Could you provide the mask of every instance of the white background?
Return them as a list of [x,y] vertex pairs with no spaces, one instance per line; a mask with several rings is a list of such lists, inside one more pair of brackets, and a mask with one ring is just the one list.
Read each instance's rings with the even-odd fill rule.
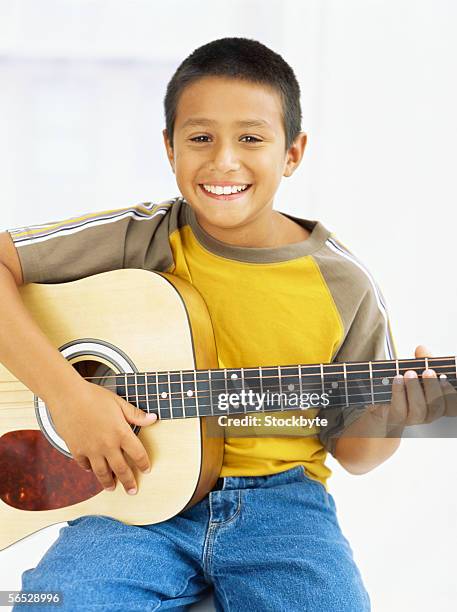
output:
[[[457,99],[456,70],[457,46],[457,4],[451,0],[281,0],[195,1],[158,3],[144,0],[0,0],[0,225],[2,229],[66,218],[90,211],[110,209],[150,200],[159,202],[179,194],[165,155],[161,133],[164,126],[162,102],[167,82],[180,62],[199,45],[224,36],[244,36],[258,40],[280,53],[296,72],[302,91],[303,129],[308,135],[308,146],[301,166],[291,179],[284,179],[275,199],[275,209],[324,222],[369,268],[381,286],[390,310],[391,323],[400,357],[412,357],[416,344],[427,344],[435,355],[453,355],[457,352],[455,271]],[[457,604],[456,566],[457,512],[455,440],[406,439],[391,460],[365,476],[349,476],[330,456],[329,465],[335,472],[328,485],[337,502],[339,520],[353,550],[372,600],[374,612],[454,611]],[[1,552],[0,590],[19,589],[21,571],[35,565],[57,535],[58,527],[51,527]]]

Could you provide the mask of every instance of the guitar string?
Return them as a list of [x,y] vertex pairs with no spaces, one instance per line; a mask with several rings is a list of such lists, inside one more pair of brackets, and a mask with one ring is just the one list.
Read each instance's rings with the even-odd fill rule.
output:
[[[141,373],[137,373],[137,382],[125,380],[125,377],[134,377],[134,373],[119,374],[115,377],[105,377],[101,376],[93,377],[81,377],[85,380],[89,380],[96,379],[104,382],[111,378],[117,378],[121,380],[116,385],[107,387],[112,390],[119,387],[127,388],[146,387],[151,387],[159,385],[168,385],[168,374],[162,371],[157,374],[165,379],[152,381],[149,377],[156,374],[147,373],[148,379],[146,382],[146,375]],[[322,390],[322,384],[327,385],[336,382],[342,388],[353,383],[366,383],[370,384],[373,380],[374,386],[381,388],[386,388],[386,384],[377,382],[382,378],[390,378],[386,376],[377,376],[361,378],[355,378],[347,377],[339,382],[330,380],[324,374],[324,381],[319,374],[308,375],[308,378],[312,376],[317,379],[313,384],[317,384],[317,389]],[[244,383],[263,383],[271,379],[274,381],[278,380],[278,376],[263,376],[261,377],[252,377],[244,378]],[[229,377],[221,379],[211,378],[211,383],[223,383],[233,384],[233,379]],[[300,386],[300,376],[298,375],[281,376],[283,380],[282,385],[288,385],[284,378],[294,378],[297,382],[292,383]],[[0,389],[0,393],[11,393],[25,391],[27,390],[23,388],[10,388],[7,390]],[[154,397],[161,396],[161,392],[141,394],[141,397]],[[440,376],[435,377],[418,377],[417,380],[432,380],[436,379],[440,380]],[[196,384],[209,384],[210,378],[206,379],[198,379]],[[181,385],[181,380],[169,381],[171,385]],[[442,380],[455,380],[455,377],[446,375]],[[194,381],[183,381],[184,386],[194,383]],[[144,377],[144,382],[138,381],[139,376]],[[308,381],[302,379],[302,388]],[[0,384],[13,384],[6,381],[2,381]],[[176,395],[181,395],[181,391],[176,391]],[[355,374],[359,372],[348,372],[348,374]],[[241,377],[235,379],[241,381]],[[308,386],[307,389],[315,389]],[[221,389],[218,391],[222,392],[225,390]],[[176,372],[170,372],[171,375]],[[442,369],[446,369],[444,365]]]
[[[101,375],[94,377],[80,377],[86,380],[99,380],[104,382],[112,378],[118,379],[115,387],[109,386],[110,389],[127,386],[131,388],[161,385],[168,385],[168,374],[178,374],[173,371],[167,372],[161,371],[156,373],[161,377],[164,379],[152,380],[148,377],[157,377],[155,373],[136,373],[137,378],[137,382],[126,380],[126,377],[135,377],[134,373],[117,374],[116,376],[106,376]],[[315,377],[319,389],[322,389],[322,383],[327,384],[335,382],[343,387],[345,386],[345,380],[348,384],[357,382],[370,383],[373,381],[375,385],[382,378],[390,378],[386,376],[378,376],[358,378],[347,377],[339,382],[330,380],[330,375],[324,375],[324,380],[320,374],[315,373],[300,377],[299,374],[284,376],[280,376],[283,380],[282,384],[287,385],[284,379],[293,378],[299,381],[293,384],[300,384],[300,378],[302,378],[302,384],[308,384],[303,378],[307,378]],[[270,379],[274,380],[278,380],[278,376],[264,376],[260,377],[248,377],[243,379],[245,383],[257,382],[262,383]],[[233,384],[233,379],[229,376],[221,379],[211,378],[211,383],[224,383]],[[10,387],[7,391],[0,389],[0,393],[11,393],[24,391],[27,389]],[[417,380],[440,379],[441,375],[434,377],[418,377]],[[210,383],[209,377],[206,379],[197,379],[197,383]],[[183,385],[189,385],[194,382],[194,379],[187,381],[183,380]],[[0,384],[11,385],[17,382],[0,381]],[[182,384],[180,380],[169,381],[173,385]],[[444,375],[446,380],[455,380],[453,376]],[[435,371],[442,369],[447,369],[445,365],[440,368],[434,368]],[[351,375],[359,373],[358,371],[346,372]],[[162,393],[146,394],[154,397]],[[144,382],[138,381],[138,377],[144,377]],[[234,380],[243,380],[240,376]],[[202,373],[207,370],[199,370]],[[381,383],[383,387],[388,386]],[[231,370],[227,370],[228,375]],[[374,371],[377,375],[379,371]],[[146,382],[146,375],[148,379]]]
[[[208,372],[217,373],[217,372],[231,374],[243,371],[277,370],[278,366],[260,366],[262,367],[240,368],[218,368],[187,370],[180,370],[141,372],[128,372],[105,376],[103,375],[84,377],[80,377],[86,380],[99,380],[120,379],[130,376],[161,376],[188,374],[194,377],[194,372],[203,374]],[[279,366],[281,368],[282,378],[291,377],[307,378],[314,377],[319,377],[322,381],[322,375],[320,372],[308,373],[299,373],[299,366]],[[435,365],[432,369],[429,362],[429,368],[436,371],[443,370],[455,369],[455,358],[452,357],[453,363],[451,364]],[[372,369],[373,374],[379,375],[384,372],[389,373],[396,372],[396,367],[390,367],[392,368]],[[424,366],[407,368],[399,366],[399,370],[404,370],[404,372],[411,370],[417,373],[421,373],[425,370]],[[328,372],[323,374],[323,378],[328,380],[331,376],[342,377],[345,369],[338,372]],[[262,376],[254,377],[248,377],[248,380],[265,380],[269,378],[277,379],[278,375],[268,375],[262,374]],[[369,370],[348,370],[346,362],[346,374],[368,374]],[[358,379],[348,379],[346,380],[368,381],[377,377],[366,376]],[[287,375],[283,373],[288,369],[294,369],[298,373]],[[336,364],[322,364],[324,368],[330,365],[335,367],[344,365],[341,363]],[[0,385],[13,384],[9,381],[0,381]],[[321,368],[315,365],[313,366],[300,366],[301,369],[310,367]],[[443,361],[449,358],[435,358]],[[204,381],[199,380],[198,382],[206,382],[206,378]],[[187,384],[191,381],[182,381]],[[148,382],[148,384],[156,384],[154,383]],[[230,380],[229,376],[226,381]]]
[[[161,397],[161,395],[153,394],[145,395],[133,393],[128,393],[130,403],[138,401],[143,401],[146,397],[158,400],[157,405],[159,412],[164,410],[172,412],[174,410],[180,410],[187,411],[197,409],[197,406],[189,406],[185,404],[186,399],[181,406],[170,406],[170,395],[168,392],[166,398]],[[210,395],[205,393],[210,390],[208,389],[197,391],[197,394],[193,393],[194,394],[187,399],[197,398],[199,400],[198,404],[198,408],[210,408],[214,411],[214,407],[211,401],[215,394]],[[356,400],[351,403],[344,402],[341,404],[331,403],[330,408],[364,404],[371,404],[368,398],[363,400],[364,401]],[[391,391],[387,387],[387,385],[377,385],[375,389],[384,389],[381,391],[373,390],[373,396],[378,398],[382,395],[389,394],[391,395]],[[370,390],[360,393],[348,393],[351,397],[352,400],[358,396],[367,398],[367,397],[371,398],[371,387]],[[4,403],[8,406],[15,405],[20,405],[29,407],[33,404],[30,401],[26,402],[16,401]],[[184,397],[181,391],[171,392],[175,397],[171,398],[171,401]],[[269,392],[278,394],[279,386],[266,389]],[[321,386],[318,388],[307,388],[307,392],[312,390],[315,394],[322,390]],[[210,398],[210,404],[201,404],[201,400],[204,400]],[[320,409],[320,406],[309,406],[309,409]],[[165,401],[168,405],[164,407],[160,405],[161,399],[163,404]],[[457,380],[456,378],[445,379],[454,381]],[[345,385],[341,388],[345,393]],[[126,396],[121,395],[121,397],[126,400]],[[223,393],[223,391],[219,389],[219,393]],[[230,409],[234,409],[236,407],[231,406]],[[218,410],[226,410],[224,409],[218,408]],[[235,391],[239,390],[241,389],[235,389]]]

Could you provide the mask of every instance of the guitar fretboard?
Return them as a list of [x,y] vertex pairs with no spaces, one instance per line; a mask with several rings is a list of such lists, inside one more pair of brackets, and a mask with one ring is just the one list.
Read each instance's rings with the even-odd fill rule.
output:
[[167,419],[267,412],[282,412],[287,410],[341,408],[391,402],[392,379],[398,374],[403,375],[408,370],[415,370],[419,377],[426,368],[434,369],[438,377],[444,375],[456,389],[457,371],[457,359],[453,356],[431,358],[302,365],[272,366],[200,370],[164,371],[115,375],[116,393],[146,412],[155,412],[160,419]]

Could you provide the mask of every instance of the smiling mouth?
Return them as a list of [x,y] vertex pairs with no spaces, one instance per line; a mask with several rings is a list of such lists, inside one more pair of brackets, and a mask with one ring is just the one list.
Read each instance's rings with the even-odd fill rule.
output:
[[237,192],[228,194],[215,194],[207,191],[203,186],[203,184],[199,184],[200,189],[204,194],[210,198],[222,201],[232,200],[241,198],[249,191],[253,184],[248,184],[247,188],[242,191]]

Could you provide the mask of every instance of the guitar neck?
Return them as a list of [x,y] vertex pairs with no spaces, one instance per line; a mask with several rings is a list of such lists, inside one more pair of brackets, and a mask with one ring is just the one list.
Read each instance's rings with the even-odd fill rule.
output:
[[398,374],[403,375],[408,370],[415,370],[419,377],[426,368],[434,369],[438,376],[445,376],[456,389],[457,369],[457,357],[444,357],[303,365],[269,366],[238,368],[150,372],[115,375],[116,393],[146,412],[155,412],[160,419],[212,416],[307,409],[338,408],[390,402],[392,379]]

